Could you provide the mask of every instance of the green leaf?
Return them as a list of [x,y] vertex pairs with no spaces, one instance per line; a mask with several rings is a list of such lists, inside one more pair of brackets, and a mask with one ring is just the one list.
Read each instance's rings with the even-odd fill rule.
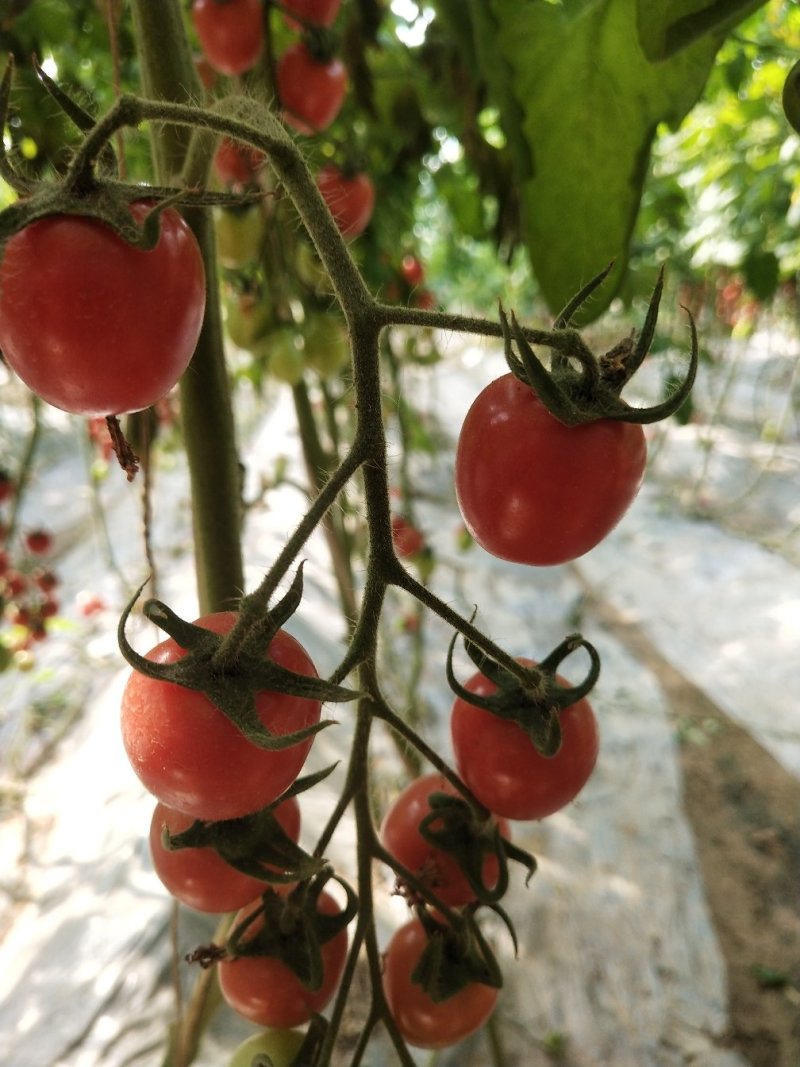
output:
[[[645,22],[663,35],[671,24],[670,13],[703,5],[655,0],[567,0],[561,3],[521,3],[517,0],[469,0],[476,58],[503,123],[513,157],[523,205],[525,243],[548,306],[557,311],[580,284],[612,260],[616,261],[610,282],[586,309],[590,317],[599,314],[615,294],[627,265],[628,247],[649,165],[650,146],[660,123],[677,126],[701,94],[730,18],[708,26],[710,31],[660,62],[653,62],[639,41]],[[754,6],[752,1],[736,6],[738,19]]]
[[637,0],[637,18],[640,42],[643,50],[650,60],[656,61],[668,58],[708,34],[726,36],[740,21],[763,5],[766,0],[665,0]]

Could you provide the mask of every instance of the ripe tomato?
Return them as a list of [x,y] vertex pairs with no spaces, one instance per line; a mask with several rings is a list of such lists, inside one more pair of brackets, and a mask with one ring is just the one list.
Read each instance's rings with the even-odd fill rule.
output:
[[295,21],[287,16],[294,16],[307,24],[321,26],[330,26],[335,20],[341,5],[341,0],[283,0],[281,7],[291,25],[298,25]]
[[[160,216],[161,233],[156,247],[149,251],[136,250],[100,221],[80,216],[53,216],[37,220],[7,240],[0,268],[0,346],[8,363],[31,389],[50,404],[70,412],[88,416],[127,413],[149,407],[169,391],[187,367],[199,336],[205,305],[205,276],[201,253],[192,232],[178,213],[168,207]],[[140,221],[151,208],[140,201],[130,207],[135,218]]]
[[[146,788],[165,804],[201,820],[214,821],[235,818],[261,809],[282,794],[298,775],[312,743],[312,738],[282,750],[269,751],[252,744],[203,694],[173,683],[155,680],[133,670],[122,697],[122,740],[130,762]],[[321,709],[318,701],[265,690],[255,698],[260,721],[275,735],[298,731],[319,721]],[[280,629],[265,652],[269,659],[294,672],[316,677],[314,665],[299,641]],[[230,631],[236,620],[235,612],[220,612],[198,618],[197,624],[222,635]],[[182,658],[185,652],[170,638],[155,646],[147,655],[154,662],[169,663]]]
[[[193,817],[174,810],[159,802],[154,809],[149,836],[149,844],[155,872],[168,891],[181,902],[201,912],[221,913],[235,910],[244,906],[264,892],[267,884],[232,867],[212,847],[188,848],[172,850],[163,847],[162,834],[165,827],[173,835],[189,828],[195,821]],[[289,797],[275,809],[275,816],[286,833],[296,842],[300,832],[300,809],[296,797]]]
[[538,566],[559,564],[579,557],[599,543],[619,521],[635,497],[643,477],[646,460],[646,444],[642,426],[616,421],[603,420],[568,428],[548,412],[533,390],[509,373],[490,383],[477,397],[468,412],[459,435],[455,465],[455,487],[460,510],[469,531],[484,549],[502,559]]
[[46,530],[42,529],[35,529],[25,533],[23,539],[26,550],[33,555],[45,555],[51,551],[53,543],[52,535]]
[[223,74],[236,75],[251,69],[256,63],[261,53],[263,41],[263,0],[193,0],[191,14],[197,36],[207,60],[214,69]]
[[[456,697],[451,714],[451,733],[457,769],[461,778],[479,800],[495,814],[522,820],[539,819],[558,811],[575,798],[588,780],[595,766],[599,749],[598,729],[594,713],[587,699],[582,699],[564,709],[559,716],[563,743],[554,757],[544,757],[536,749],[527,734],[516,724]],[[480,672],[475,672],[464,688],[479,695],[491,695],[498,687]],[[520,659],[519,662],[531,665],[531,660]]]
[[333,58],[326,62],[314,58],[305,43],[301,41],[289,47],[278,60],[276,72],[277,89],[286,122],[302,133],[312,133],[324,130],[334,121],[341,107],[347,87],[347,72],[341,60]]
[[[380,828],[380,838],[386,850],[412,872],[447,905],[456,907],[474,900],[475,895],[454,856],[429,844],[419,831],[420,822],[432,812],[427,798],[433,793],[442,792],[451,795],[458,795],[451,784],[441,775],[433,773],[415,779],[399,794],[386,813]],[[499,872],[498,858],[489,854],[484,862],[483,881],[490,888],[496,885]],[[501,834],[508,836],[509,828],[505,820],[500,820]]]
[[424,281],[425,275],[425,271],[423,266],[418,257],[410,253],[403,255],[400,268],[403,279],[409,287],[414,288],[418,286]]
[[362,233],[370,221],[373,211],[375,199],[375,191],[371,179],[362,172],[347,177],[338,167],[331,164],[322,168],[317,177],[317,185],[343,236],[347,239],[353,239]]
[[243,185],[251,184],[256,180],[258,173],[265,161],[264,153],[250,146],[227,137],[223,137],[220,141],[212,161],[214,171],[219,180],[226,185],[238,184]]
[[230,1061],[228,1067],[253,1067],[256,1056],[261,1056],[259,1063],[266,1062],[263,1057],[268,1057],[268,1062],[274,1067],[291,1067],[295,1060],[306,1035],[302,1031],[286,1029],[271,1029],[248,1037],[234,1052]]
[[422,533],[410,522],[402,516],[394,516],[391,521],[393,545],[398,556],[402,558],[412,558],[422,551],[425,546],[425,541]]
[[[341,976],[347,953],[347,930],[343,929],[321,947],[323,966],[323,982],[317,991],[308,990],[282,960],[266,956],[246,956],[235,959],[221,961],[218,972],[221,991],[227,1002],[236,1012],[252,1022],[262,1026],[289,1027],[299,1026],[308,1022],[313,1013],[320,1012],[331,999]],[[324,914],[333,915],[341,911],[334,897],[324,890],[319,895],[319,908]],[[238,912],[235,921],[235,926],[260,905],[260,899]],[[255,919],[251,929],[251,936],[263,925],[260,919]]]
[[478,1030],[488,1019],[494,1010],[498,992],[495,988],[476,982],[465,987],[451,997],[438,1003],[433,1001],[421,986],[411,980],[411,976],[427,944],[427,934],[418,919],[412,919],[393,934],[384,955],[383,989],[390,1011],[401,1034],[408,1043],[418,1048],[437,1049],[451,1046]]

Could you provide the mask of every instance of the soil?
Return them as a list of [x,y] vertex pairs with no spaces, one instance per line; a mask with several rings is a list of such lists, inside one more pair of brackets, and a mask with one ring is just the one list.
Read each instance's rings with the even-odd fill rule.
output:
[[724,1044],[736,1050],[754,1067],[798,1067],[800,1060],[800,783],[718,706],[660,654],[656,646],[634,625],[624,620],[611,606],[592,597],[586,607],[656,674],[665,692],[679,737],[684,788],[684,807],[693,829],[708,902],[728,974],[730,1025]]

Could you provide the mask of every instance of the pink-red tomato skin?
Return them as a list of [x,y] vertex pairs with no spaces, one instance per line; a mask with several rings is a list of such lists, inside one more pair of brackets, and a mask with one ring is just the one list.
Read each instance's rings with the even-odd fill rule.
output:
[[448,999],[437,1003],[432,1000],[421,986],[411,981],[411,976],[427,944],[427,934],[418,919],[412,919],[393,934],[384,954],[383,988],[389,1009],[401,1034],[410,1045],[424,1049],[446,1048],[457,1043],[479,1029],[490,1017],[495,1007],[498,994],[497,989],[478,983],[470,984]]
[[255,66],[261,54],[263,42],[263,0],[229,0],[222,2],[215,0],[194,0],[191,11],[193,23],[204,54],[210,65],[220,73],[228,75],[239,75]]
[[[155,872],[167,890],[184,904],[201,912],[218,913],[233,911],[243,907],[265,891],[267,884],[232,867],[211,847],[168,849],[164,847],[162,835],[166,828],[173,836],[189,828],[196,821],[193,817],[169,808],[159,802],[155,808],[151,822],[149,844]],[[275,808],[275,817],[289,837],[296,842],[300,832],[300,809],[296,797],[289,797]]]
[[[387,811],[380,827],[380,839],[386,850],[413,873],[446,905],[457,907],[475,900],[475,894],[454,856],[428,843],[419,830],[420,822],[432,812],[428,799],[434,793],[458,795],[454,788],[442,775],[432,773],[413,780],[397,797]],[[491,889],[497,882],[499,866],[496,856],[487,855],[482,874],[484,884]],[[500,820],[500,829],[503,836],[509,837],[509,828],[506,820]],[[435,821],[432,829],[438,829]]]
[[[340,980],[346,957],[348,940],[347,931],[343,930],[321,946],[323,969],[323,980],[319,990],[312,991],[305,987],[283,962],[272,957],[245,956],[220,962],[218,971],[220,987],[227,1002],[237,1013],[257,1025],[273,1027],[294,1027],[306,1024],[314,1013],[321,1012],[330,1000]],[[324,914],[335,915],[341,910],[334,897],[323,889],[319,897],[319,908]],[[237,925],[260,904],[260,899],[239,912],[233,922]],[[252,934],[263,924],[261,919],[255,919],[252,929]]]
[[455,471],[456,495],[466,526],[477,542],[490,553],[505,560],[537,566],[550,566],[578,558],[596,546],[618,523],[639,491],[646,464],[646,442],[641,426],[608,419],[568,428],[549,413],[531,388],[509,373],[488,384],[476,398],[466,416],[458,440]]
[[351,240],[363,233],[372,217],[375,200],[375,189],[369,176],[363,173],[358,173],[351,176],[344,174],[336,165],[330,164],[321,169],[317,178],[317,185],[342,234],[346,239]]
[[[72,413],[91,416],[125,413],[150,407],[173,387],[191,360],[203,320],[205,305],[205,274],[200,250],[192,232],[178,213],[169,207],[161,213],[159,241],[153,249],[144,252],[127,243],[103,222],[88,217],[57,215],[36,220],[7,241],[0,264],[0,346],[8,363],[33,392],[52,405]],[[130,206],[135,219],[140,222],[152,207],[139,201]]]
[[[591,776],[599,753],[599,734],[596,718],[588,700],[584,698],[564,709],[559,716],[563,743],[554,757],[545,757],[538,752],[529,737],[518,725],[471,704],[459,697],[454,702],[451,714],[451,730],[456,766],[460,777],[482,803],[497,815],[516,820],[533,820],[543,818],[560,810],[575,798]],[[496,685],[477,671],[464,687],[479,696],[488,696],[496,692]]]
[[[133,670],[122,698],[122,738],[131,765],[147,789],[167,806],[208,822],[240,817],[265,807],[283,793],[299,774],[312,742],[312,738],[281,750],[267,751],[251,743],[202,693],[168,682],[155,680]],[[322,710],[319,701],[267,691],[257,694],[256,705],[262,723],[276,735],[294,732],[316,723]],[[280,629],[269,646],[269,658],[296,673],[317,677],[314,665],[298,640]],[[220,612],[202,617],[196,623],[219,634],[231,630],[237,615],[232,612]],[[160,663],[176,662],[184,653],[170,637],[149,652],[147,658]]]
[[315,59],[304,42],[300,41],[289,47],[279,58],[276,70],[276,79],[278,95],[286,122],[302,133],[320,132],[330,126],[338,114],[345,96],[348,81],[345,65],[335,57],[326,62]]

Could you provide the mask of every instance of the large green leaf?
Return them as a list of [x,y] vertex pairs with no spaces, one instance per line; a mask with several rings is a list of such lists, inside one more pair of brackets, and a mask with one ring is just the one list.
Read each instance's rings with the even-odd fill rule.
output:
[[[499,109],[514,158],[524,206],[524,238],[547,304],[556,311],[579,287],[612,260],[616,261],[612,277],[592,305],[591,314],[600,313],[621,280],[648,166],[651,143],[660,122],[676,126],[698,100],[728,25],[712,30],[665,59],[654,63],[645,53],[639,38],[641,6],[648,4],[650,17],[660,13],[661,31],[670,23],[665,13],[702,4],[659,0],[470,0],[465,10],[471,20],[476,60]],[[727,14],[733,8],[753,5],[727,4]]]

